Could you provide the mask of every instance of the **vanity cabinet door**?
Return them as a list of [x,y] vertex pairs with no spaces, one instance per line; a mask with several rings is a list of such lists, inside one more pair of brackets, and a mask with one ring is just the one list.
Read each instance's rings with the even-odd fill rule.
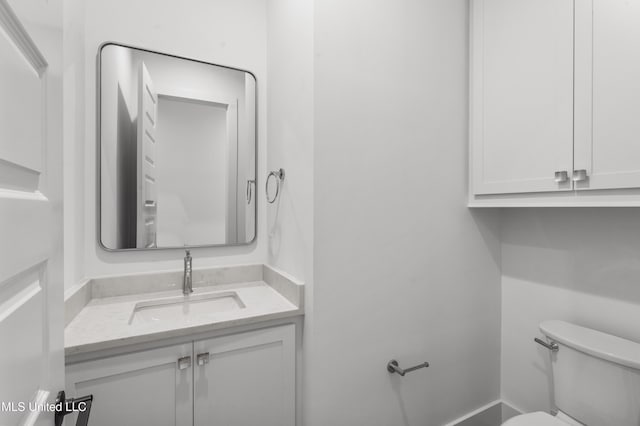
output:
[[295,426],[295,325],[287,325],[194,342],[194,426]]
[[473,194],[494,194],[572,191],[571,175],[573,168],[573,113],[574,19],[573,0],[473,0],[471,20],[471,120],[470,124],[471,150],[471,182]]
[[[89,421],[91,426],[136,426],[143,425],[166,426],[191,426],[193,419],[192,414],[193,368],[190,364],[192,352],[192,344],[184,344],[84,362],[67,366],[67,397],[73,397],[93,394],[94,398]],[[67,415],[66,425],[75,425],[75,418]]]
[[620,0],[582,0],[576,3],[576,147],[575,170],[584,170],[585,179],[577,182],[576,189],[640,188],[640,3],[636,1]]

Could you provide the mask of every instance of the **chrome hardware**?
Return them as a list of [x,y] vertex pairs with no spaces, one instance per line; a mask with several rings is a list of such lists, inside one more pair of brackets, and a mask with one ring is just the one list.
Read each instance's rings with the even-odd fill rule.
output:
[[198,366],[202,366],[210,362],[209,361],[210,356],[209,352],[205,352],[205,353],[198,354],[196,360],[197,358],[197,364]]
[[255,186],[256,181],[254,180],[247,180],[247,185],[246,194],[247,204],[251,204],[251,203],[253,196],[253,186]]
[[586,181],[588,177],[586,169],[578,169],[580,170],[575,170],[573,171],[572,180],[575,182],[579,182]]
[[[281,168],[277,171],[271,171],[268,175],[265,186],[265,189],[267,200],[270,204],[274,203],[278,197],[280,190],[281,185],[285,178],[285,170]],[[269,192],[269,182],[271,177],[276,177],[276,191],[274,196],[272,198]]]
[[549,343],[546,342],[541,339],[537,338],[534,338],[534,341],[539,344],[543,346],[553,352],[558,352],[559,348],[558,344],[552,341]]
[[187,369],[187,368],[191,367],[191,356],[185,356],[187,357],[182,357],[177,360],[178,369],[181,370]]
[[425,362],[415,366],[405,369],[400,368],[398,361],[394,360],[390,360],[387,365],[387,371],[390,373],[396,373],[404,377],[406,373],[407,373],[423,368],[429,367],[429,363]]
[[558,183],[563,183],[568,181],[569,180],[568,173],[567,171],[556,171],[555,174],[555,182]]
[[188,295],[193,292],[192,283],[192,258],[190,254],[190,250],[186,250],[186,255],[184,259],[184,264],[183,287],[183,294]]

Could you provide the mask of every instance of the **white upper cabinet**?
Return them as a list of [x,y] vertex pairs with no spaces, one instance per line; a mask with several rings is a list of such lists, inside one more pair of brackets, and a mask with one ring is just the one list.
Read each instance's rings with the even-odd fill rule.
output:
[[[472,147],[474,190],[476,194],[488,194],[571,190],[571,182],[563,177],[572,172],[573,163],[573,0],[474,0],[473,4],[472,109]],[[556,181],[556,172],[561,172],[561,182]]]
[[619,0],[471,0],[470,155],[470,206],[533,206],[640,205],[640,2]]
[[624,0],[576,0],[576,85],[576,111],[575,170],[584,170],[587,179],[576,183],[578,189],[640,188],[640,2]]

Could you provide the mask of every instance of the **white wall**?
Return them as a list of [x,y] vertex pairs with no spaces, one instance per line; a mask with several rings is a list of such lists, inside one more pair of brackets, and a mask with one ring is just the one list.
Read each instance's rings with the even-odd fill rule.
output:
[[565,320],[640,342],[640,213],[638,209],[603,208],[599,209],[574,208],[570,209],[514,209],[504,213],[502,235],[502,395],[507,402],[523,411],[550,410],[548,351],[533,342],[533,338],[541,335],[537,325],[543,320],[552,319]]
[[[117,253],[107,252],[98,247],[96,227],[96,121],[95,117],[96,59],[99,45],[105,41],[113,41],[253,71],[258,80],[258,136],[260,149],[258,155],[259,176],[264,176],[266,168],[266,118],[266,0],[248,0],[240,2],[232,0],[191,0],[180,2],[135,1],[117,0],[107,2],[96,0],[81,2],[66,0],[70,10],[66,11],[68,26],[76,26],[67,43],[75,49],[69,51],[65,62],[67,66],[66,81],[84,81],[84,86],[70,89],[65,104],[65,111],[82,111],[80,115],[71,115],[86,122],[79,135],[77,122],[65,125],[68,136],[73,138],[76,151],[66,160],[83,165],[82,183],[78,183],[76,174],[69,173],[65,183],[67,189],[73,193],[84,191],[77,199],[68,201],[81,205],[81,209],[71,211],[69,215],[75,215],[80,225],[84,224],[80,241],[70,235],[76,255],[69,267],[74,263],[83,265],[83,271],[76,271],[67,286],[84,277],[142,271],[180,268],[183,252],[170,250],[153,252]],[[266,212],[262,202],[259,213],[257,242],[251,245],[229,248],[194,249],[194,266],[266,262]],[[79,39],[83,40],[82,50],[75,48]],[[82,97],[75,96],[82,91]]]
[[[313,186],[314,176],[313,153],[313,89],[314,85],[313,0],[269,0],[268,11],[268,79],[269,83],[268,98],[268,170],[284,168],[287,173],[279,200],[267,207],[268,241],[268,260],[270,264],[305,281],[310,295],[313,260]],[[259,180],[257,189],[259,197],[264,200],[264,180]]]
[[[268,138],[268,170],[286,169],[286,177],[280,196],[276,202],[267,206],[268,245],[268,263],[273,266],[305,282],[305,314],[303,338],[303,350],[297,355],[304,371],[297,376],[298,384],[297,418],[300,425],[310,424],[310,420],[305,414],[305,406],[311,403],[309,396],[310,363],[308,358],[313,352],[314,315],[313,292],[313,252],[314,224],[313,220],[314,166],[313,102],[314,88],[314,0],[269,0],[267,12],[268,32]],[[264,200],[264,180],[259,176],[256,190],[259,199]]]
[[85,275],[84,267],[85,215],[85,142],[84,136],[85,124],[84,94],[85,84],[84,31],[85,0],[63,0],[63,133],[64,227],[64,263],[65,289],[80,281]]
[[[348,425],[441,425],[499,397],[500,323],[500,254],[497,211],[471,211],[466,208],[468,5],[467,0],[355,1],[326,0],[315,2],[314,228],[313,327],[305,336],[308,354],[305,426]],[[428,360],[432,366],[404,377],[387,373],[386,363],[396,357],[404,367]]]

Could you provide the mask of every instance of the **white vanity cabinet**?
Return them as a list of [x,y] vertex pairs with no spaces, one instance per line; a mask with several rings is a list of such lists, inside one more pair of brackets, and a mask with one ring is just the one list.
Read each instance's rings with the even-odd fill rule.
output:
[[[93,394],[94,398],[89,423],[93,426],[131,425],[184,426],[192,424],[193,376],[190,362],[192,355],[192,343],[137,352],[68,365],[66,369],[66,394],[71,397]],[[67,425],[75,424],[75,420],[68,416]]]
[[470,206],[563,205],[640,205],[640,79],[640,3],[620,0],[471,0],[470,178]]
[[[137,426],[141,425],[168,426],[295,426],[295,374],[296,370],[295,351],[295,325],[287,324],[274,327],[200,340],[178,345],[146,350],[67,365],[67,394],[72,397],[93,394],[94,398],[90,419],[91,426]],[[74,424],[75,420],[70,418],[66,424]]]
[[198,341],[194,343],[195,362],[194,373],[194,426],[295,426],[295,334],[294,325],[291,325]]

